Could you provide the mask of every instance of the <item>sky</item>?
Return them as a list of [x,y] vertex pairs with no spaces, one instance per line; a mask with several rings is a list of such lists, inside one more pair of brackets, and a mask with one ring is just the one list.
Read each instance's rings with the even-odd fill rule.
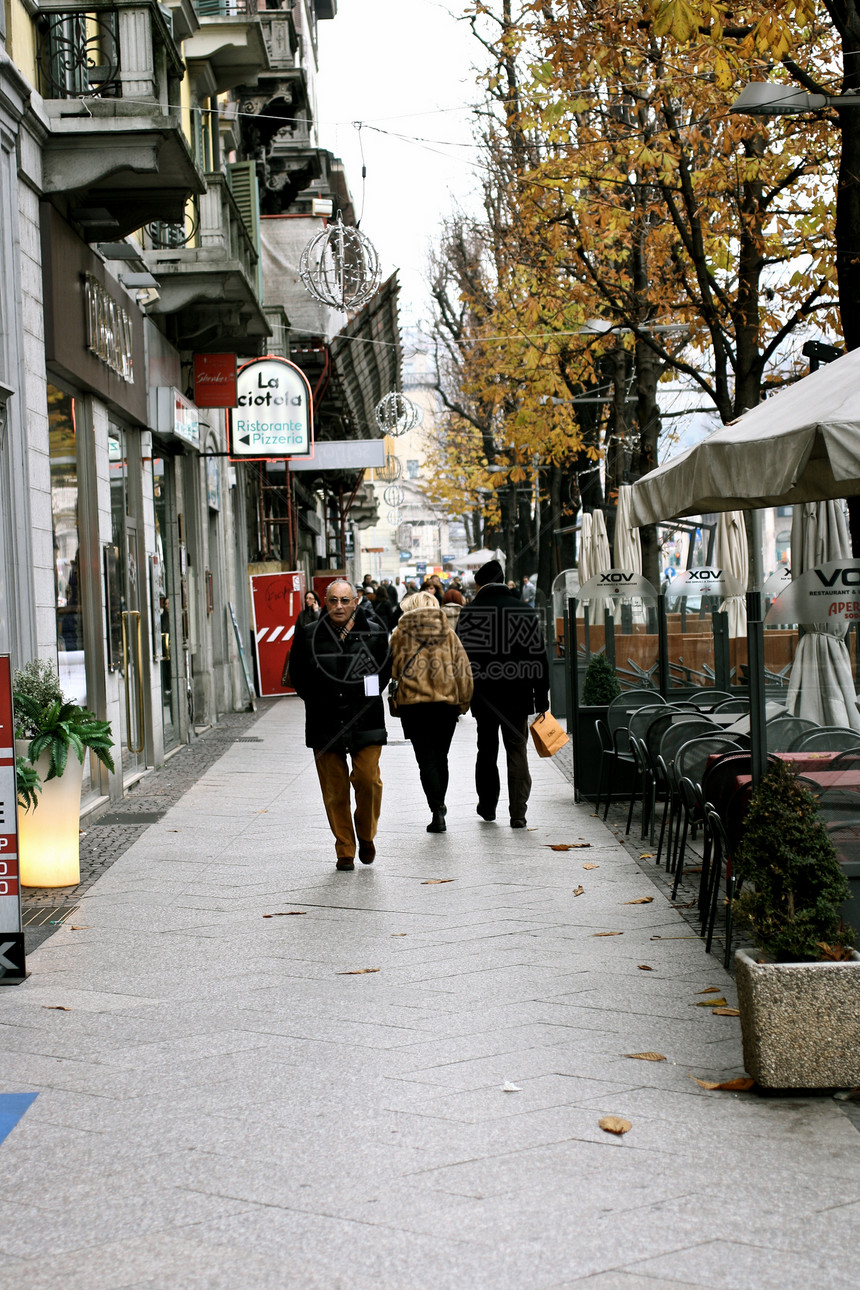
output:
[[[475,210],[476,172],[471,164],[479,155],[472,142],[470,108],[481,96],[473,68],[482,53],[465,23],[456,18],[462,7],[456,0],[339,0],[337,18],[319,23],[318,119],[320,145],[343,159],[360,227],[379,251],[385,278],[398,267],[401,281],[400,312],[402,327],[430,317],[426,280],[427,247],[438,238],[441,225],[455,202]],[[367,171],[363,194],[361,176],[362,148]]]

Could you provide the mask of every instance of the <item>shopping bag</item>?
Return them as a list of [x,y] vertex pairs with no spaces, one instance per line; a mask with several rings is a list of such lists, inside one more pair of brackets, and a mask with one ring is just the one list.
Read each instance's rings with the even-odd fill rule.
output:
[[539,757],[551,757],[563,747],[569,741],[569,737],[551,713],[549,711],[537,715],[530,727],[532,738]]

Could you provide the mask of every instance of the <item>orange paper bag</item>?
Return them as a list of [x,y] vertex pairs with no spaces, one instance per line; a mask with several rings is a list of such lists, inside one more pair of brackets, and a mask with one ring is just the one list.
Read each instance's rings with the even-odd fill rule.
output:
[[569,737],[551,713],[547,711],[538,715],[531,724],[530,728],[533,741],[539,757],[551,757],[569,741]]

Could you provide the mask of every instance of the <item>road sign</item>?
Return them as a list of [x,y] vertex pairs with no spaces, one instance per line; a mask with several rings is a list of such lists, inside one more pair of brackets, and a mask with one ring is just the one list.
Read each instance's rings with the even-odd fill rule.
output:
[[16,780],[10,656],[0,654],[0,983],[16,983],[26,976],[20,902]]

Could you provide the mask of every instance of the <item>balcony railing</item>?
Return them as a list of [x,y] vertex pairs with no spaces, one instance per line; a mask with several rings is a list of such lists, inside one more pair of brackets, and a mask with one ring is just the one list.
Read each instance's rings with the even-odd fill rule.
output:
[[155,221],[146,226],[144,230],[147,238],[147,246],[157,250],[171,250],[188,246],[197,238],[200,228],[199,198],[195,197],[187,204],[185,220],[177,222]]
[[199,18],[209,17],[238,18],[248,16],[256,16],[258,12],[258,0],[197,0],[195,7]]
[[60,99],[80,97],[119,97],[121,93],[121,78],[118,13],[116,9],[100,9],[88,12],[57,12],[40,14],[37,26],[39,35],[38,56],[40,91],[45,99]]

